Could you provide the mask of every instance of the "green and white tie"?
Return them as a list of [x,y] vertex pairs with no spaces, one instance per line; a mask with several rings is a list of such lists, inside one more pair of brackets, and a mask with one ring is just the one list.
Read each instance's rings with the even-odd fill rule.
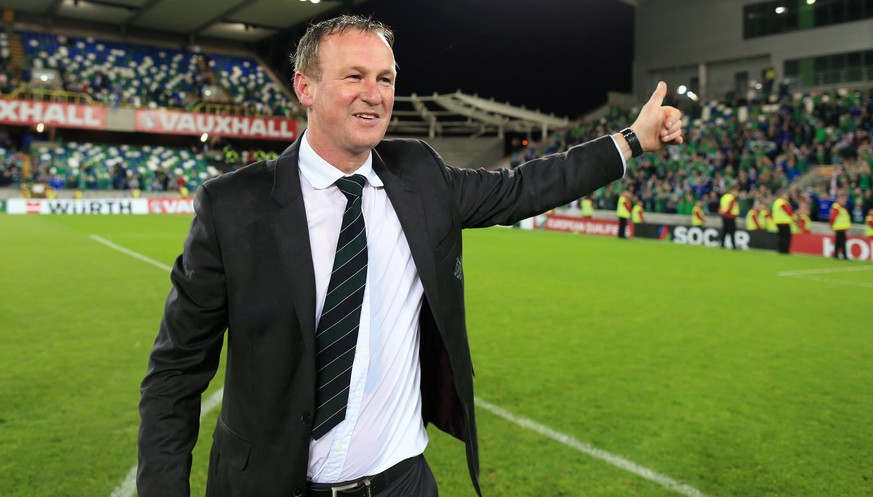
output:
[[362,210],[362,192],[366,179],[359,174],[341,178],[335,183],[348,199],[344,214],[331,276],[322,312],[316,331],[316,409],[313,424],[312,437],[318,439],[345,419],[352,369],[357,341],[363,297],[366,282],[368,257],[365,225]]

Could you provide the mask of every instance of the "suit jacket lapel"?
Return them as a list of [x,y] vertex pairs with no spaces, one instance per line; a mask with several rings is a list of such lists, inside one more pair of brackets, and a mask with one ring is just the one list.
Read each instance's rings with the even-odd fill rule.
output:
[[298,158],[300,139],[297,139],[276,161],[273,185],[271,195],[280,207],[267,222],[277,244],[279,266],[277,270],[284,275],[290,297],[299,320],[302,338],[310,356],[314,358],[315,313],[316,303],[315,280],[311,252],[308,225],[300,184]]
[[407,240],[427,298],[433,309],[437,304],[437,278],[432,245],[427,235],[425,213],[421,199],[413,183],[403,181],[402,170],[395,165],[387,164],[374,149],[373,154],[373,168],[385,184],[385,189],[397,215]]
[[[267,222],[277,243],[279,271],[287,276],[289,294],[298,316],[304,344],[314,357],[315,311],[315,282],[307,220],[299,179],[298,158],[300,141],[298,138],[276,161],[273,186],[271,193],[279,208]],[[421,199],[413,183],[403,182],[402,171],[395,165],[387,165],[374,149],[373,154],[373,168],[385,184],[385,189],[397,215],[407,240],[427,298],[432,308],[437,306],[437,277],[432,245],[427,235],[425,213]]]

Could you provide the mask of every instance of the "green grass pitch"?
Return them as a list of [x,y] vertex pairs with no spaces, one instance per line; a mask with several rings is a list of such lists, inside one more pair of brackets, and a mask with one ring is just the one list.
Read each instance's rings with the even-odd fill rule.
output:
[[[873,497],[873,265],[757,251],[738,252],[644,240],[630,240],[495,228],[466,232],[464,261],[469,330],[479,399],[687,486],[678,489],[645,478],[478,407],[483,491],[486,496],[668,497],[686,494],[710,497]],[[2,216],[0,223],[0,497],[109,497],[135,464],[139,387],[169,287],[168,271],[94,241],[93,234],[169,267],[179,252],[191,218],[184,216]],[[433,430],[427,456],[445,497],[473,496],[461,443]],[[218,410],[204,417],[192,478],[192,495],[203,495],[210,436]],[[861,271],[828,273],[825,281],[779,276],[779,272],[848,267]],[[221,387],[221,371],[206,395]]]

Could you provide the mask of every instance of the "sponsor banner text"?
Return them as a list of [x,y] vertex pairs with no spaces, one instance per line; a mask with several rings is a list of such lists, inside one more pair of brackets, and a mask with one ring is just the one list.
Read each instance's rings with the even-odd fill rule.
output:
[[41,123],[51,127],[94,129],[106,129],[107,117],[107,111],[106,107],[23,100],[14,100],[0,99],[0,123],[4,124],[27,125],[35,125]]
[[[573,232],[578,233],[617,237],[619,224],[617,220],[607,220],[575,217],[552,214],[546,214],[544,219],[540,216],[537,217],[536,228],[555,231]],[[631,222],[627,225],[626,235],[631,238],[634,234],[634,228]]]
[[296,138],[296,121],[291,119],[268,117],[236,116],[207,114],[166,110],[150,110],[140,109],[135,111],[135,129],[142,132],[193,135],[200,135],[204,133],[226,137],[291,141]]
[[7,214],[49,214],[72,215],[118,215],[147,214],[147,202],[143,199],[129,199],[120,198],[116,199],[10,199],[7,203]]
[[184,199],[172,198],[164,198],[160,199],[152,199],[148,200],[148,210],[150,214],[194,214],[193,199],[188,198]]

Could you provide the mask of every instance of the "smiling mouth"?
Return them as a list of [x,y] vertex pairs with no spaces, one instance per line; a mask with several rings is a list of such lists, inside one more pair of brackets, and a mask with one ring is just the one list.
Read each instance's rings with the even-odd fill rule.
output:
[[379,116],[375,114],[363,113],[357,113],[359,114],[354,114],[354,116],[362,119],[371,121],[376,120],[380,117]]

